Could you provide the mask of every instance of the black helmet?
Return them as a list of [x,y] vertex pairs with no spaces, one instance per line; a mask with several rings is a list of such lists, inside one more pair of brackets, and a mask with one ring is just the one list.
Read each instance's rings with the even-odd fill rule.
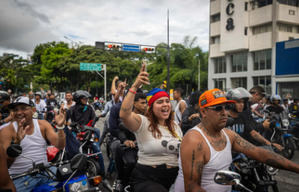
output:
[[10,100],[10,98],[9,94],[5,91],[0,91],[0,101],[1,103],[5,101]]
[[73,98],[76,103],[80,103],[80,99],[86,97],[86,98],[90,98],[91,96],[87,91],[81,90],[76,91],[73,95]]

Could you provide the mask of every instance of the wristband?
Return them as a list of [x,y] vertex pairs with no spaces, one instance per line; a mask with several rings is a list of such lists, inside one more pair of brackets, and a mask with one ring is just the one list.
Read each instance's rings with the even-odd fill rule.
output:
[[64,126],[61,126],[61,127],[57,125],[56,124],[56,129],[61,130],[65,129],[64,128]]
[[130,88],[129,91],[130,92],[134,94],[136,94],[136,91],[135,91]]

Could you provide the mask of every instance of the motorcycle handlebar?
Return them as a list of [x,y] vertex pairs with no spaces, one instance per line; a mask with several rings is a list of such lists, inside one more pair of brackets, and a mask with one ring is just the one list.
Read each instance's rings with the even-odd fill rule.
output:
[[57,166],[69,163],[71,162],[69,160],[65,160],[65,161],[54,163],[49,163],[48,165],[44,165],[43,163],[38,164],[33,166],[32,168],[25,172],[20,174],[12,175],[11,178],[13,180],[29,175],[32,175],[40,173],[43,171],[48,171],[52,173],[54,175],[55,175],[49,168],[53,166],[57,167]]

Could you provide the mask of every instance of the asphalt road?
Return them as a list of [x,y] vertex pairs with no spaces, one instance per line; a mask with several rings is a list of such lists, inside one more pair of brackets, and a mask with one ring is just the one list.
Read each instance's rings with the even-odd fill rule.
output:
[[[278,182],[278,187],[280,192],[299,192],[299,174],[294,173],[292,172],[281,170],[279,170],[279,171],[275,177],[275,178]],[[102,151],[104,156],[105,162],[104,161],[106,170],[107,168],[107,167],[109,164],[109,162],[106,155],[106,150],[103,144],[102,146]],[[101,118],[97,123],[95,127],[100,128],[102,134],[102,131],[105,118]],[[297,150],[292,160],[293,161],[299,164],[299,151]],[[99,111],[97,111],[97,114],[99,114]]]

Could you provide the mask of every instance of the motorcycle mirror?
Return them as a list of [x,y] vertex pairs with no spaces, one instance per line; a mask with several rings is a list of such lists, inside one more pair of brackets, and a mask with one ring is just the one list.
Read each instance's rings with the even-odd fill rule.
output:
[[15,158],[19,156],[20,154],[21,156],[22,151],[22,147],[18,144],[16,144],[12,143],[7,149],[6,154],[7,152],[7,155],[13,158]]
[[87,159],[86,155],[82,154],[76,154],[71,160],[71,168],[74,172],[74,170],[83,171],[86,169],[87,163]]
[[238,183],[238,181],[242,180],[241,179],[241,176],[237,173],[231,171],[225,170],[222,170],[218,171],[215,175],[214,180],[217,184],[226,185],[234,185]]

